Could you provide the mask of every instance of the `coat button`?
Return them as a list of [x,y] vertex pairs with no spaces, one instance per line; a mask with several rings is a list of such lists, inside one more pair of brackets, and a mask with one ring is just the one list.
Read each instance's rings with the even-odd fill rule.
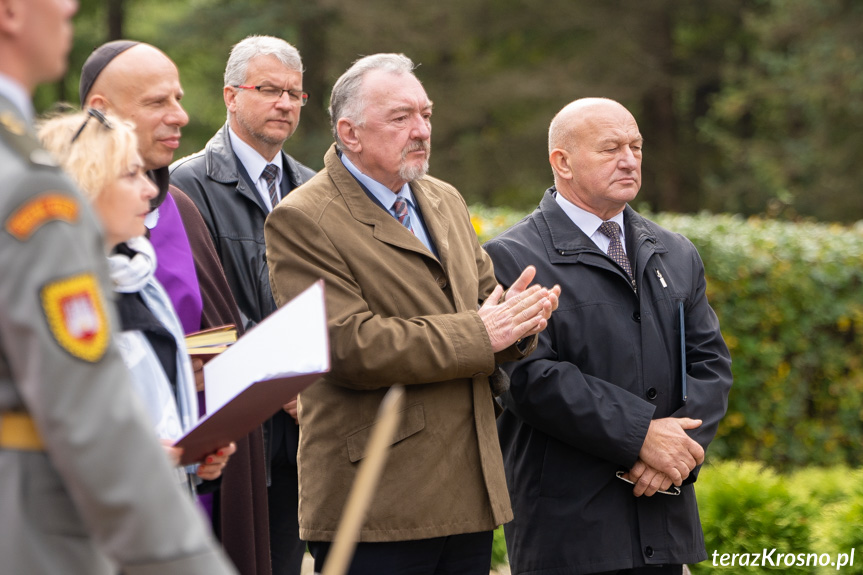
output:
[[437,284],[439,288],[444,289],[447,285],[447,281],[445,277],[441,277],[437,278]]
[[646,546],[644,550],[644,553],[647,558],[652,558],[654,554],[654,549],[650,546]]
[[646,397],[650,400],[654,400],[657,396],[657,390],[652,387],[648,389],[646,393]]
[[641,320],[641,317],[639,311],[635,311],[634,313],[633,311],[632,317],[633,321],[638,322],[642,321]]

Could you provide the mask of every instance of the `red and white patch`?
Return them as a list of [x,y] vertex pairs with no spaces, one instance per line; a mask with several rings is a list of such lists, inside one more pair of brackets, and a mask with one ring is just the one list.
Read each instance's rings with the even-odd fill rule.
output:
[[97,282],[93,274],[82,274],[74,277],[62,279],[47,285],[42,290],[41,295],[43,310],[52,334],[60,346],[75,357],[91,362],[95,362],[101,359],[107,347],[109,334],[102,296]]

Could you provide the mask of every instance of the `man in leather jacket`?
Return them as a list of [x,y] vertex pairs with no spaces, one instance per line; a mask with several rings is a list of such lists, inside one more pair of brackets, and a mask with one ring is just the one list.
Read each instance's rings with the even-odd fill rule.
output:
[[[233,294],[247,327],[256,324],[276,310],[270,286],[263,231],[266,217],[280,199],[313,176],[314,172],[282,151],[283,144],[295,131],[307,96],[302,90],[303,70],[300,55],[294,47],[279,38],[252,35],[233,47],[226,67],[223,94],[228,114],[227,122],[198,153],[179,160],[171,166],[171,182],[194,201],[205,221],[215,244]],[[298,537],[297,510],[297,475],[296,460],[298,426],[288,413],[296,414],[294,401],[267,423],[270,476],[268,493],[272,566],[274,575],[299,574],[305,545]]]

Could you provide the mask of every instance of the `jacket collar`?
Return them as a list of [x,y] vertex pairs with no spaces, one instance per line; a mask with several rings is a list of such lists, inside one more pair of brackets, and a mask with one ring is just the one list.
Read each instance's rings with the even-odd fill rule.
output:
[[15,80],[10,77],[0,73],[0,96],[4,101],[2,107],[7,109],[12,108],[17,116],[26,123],[28,128],[32,128],[34,114],[34,110],[31,98],[25,88]]
[[[238,168],[238,161],[231,146],[227,121],[218,132],[210,139],[205,148],[205,154],[206,176],[219,183],[227,185],[235,184],[239,192],[259,204],[256,190],[250,188],[240,175]],[[300,179],[300,171],[296,161],[292,157],[281,151],[284,173],[282,181],[282,194],[299,186],[303,183]]]
[[[595,243],[578,228],[560,207],[554,199],[555,188],[551,187],[545,193],[535,213],[537,226],[550,260],[556,263],[567,261],[574,262],[572,256],[590,253],[602,253]],[[626,229],[627,247],[627,254],[635,254],[636,267],[641,268],[646,257],[654,253],[664,253],[668,251],[660,241],[650,222],[627,205],[624,210],[624,224]]]
[[[374,226],[374,237],[380,241],[401,248],[414,251],[428,257],[434,257],[428,249],[390,214],[369,198],[356,180],[345,167],[338,154],[334,143],[325,155],[324,162],[326,171],[344,200],[353,218],[363,223]],[[424,222],[439,254],[442,263],[446,262],[448,251],[447,237],[449,224],[440,211],[440,198],[424,178],[410,183],[411,190],[422,214]]]
[[[210,140],[206,146],[206,170],[207,176],[220,183],[227,184],[239,182],[240,178],[235,159],[236,157],[231,146],[227,122],[222,127]],[[300,179],[300,172],[296,160],[281,150],[285,178],[287,178],[291,185],[290,189],[298,187],[303,183]]]
[[32,164],[45,167],[57,168],[58,164],[52,155],[44,149],[26,119],[22,116],[18,107],[0,93],[0,141],[4,142],[22,158],[26,159]]
[[157,195],[150,201],[151,209],[158,208],[164,201],[168,193],[170,182],[169,166],[165,166],[148,172],[148,175],[156,186],[158,191]]

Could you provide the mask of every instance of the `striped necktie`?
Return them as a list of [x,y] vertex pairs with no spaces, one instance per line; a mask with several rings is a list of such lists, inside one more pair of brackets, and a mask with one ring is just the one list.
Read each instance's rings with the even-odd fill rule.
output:
[[397,220],[405,227],[412,232],[410,216],[408,212],[407,202],[401,197],[397,197],[391,208],[393,211]]
[[278,166],[269,163],[264,169],[261,176],[266,180],[269,195],[272,207],[275,208],[279,201],[278,188],[276,184],[278,178],[279,170]]

